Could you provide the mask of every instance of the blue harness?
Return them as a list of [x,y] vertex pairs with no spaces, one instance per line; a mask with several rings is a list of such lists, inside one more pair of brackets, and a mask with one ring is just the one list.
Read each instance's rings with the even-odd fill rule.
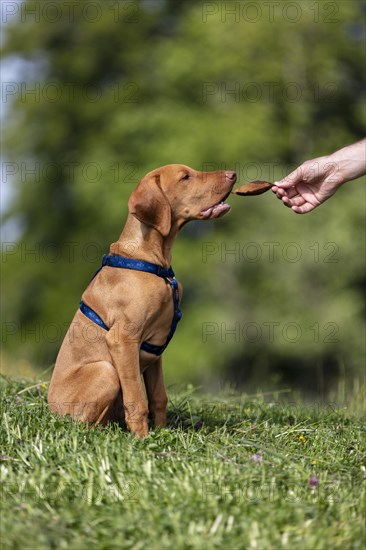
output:
[[[153,274],[162,278],[171,286],[172,290],[174,311],[173,318],[169,334],[164,345],[154,345],[147,342],[143,342],[140,348],[149,353],[160,356],[167,347],[175,332],[178,323],[182,317],[182,313],[179,309],[179,300],[178,283],[172,268],[166,269],[158,265],[148,262],[120,256],[114,256],[104,255],[102,261],[102,266],[97,270],[92,279],[95,277],[104,266],[114,267],[146,272]],[[109,329],[98,314],[81,300],[79,310],[92,321],[104,329],[108,331]]]

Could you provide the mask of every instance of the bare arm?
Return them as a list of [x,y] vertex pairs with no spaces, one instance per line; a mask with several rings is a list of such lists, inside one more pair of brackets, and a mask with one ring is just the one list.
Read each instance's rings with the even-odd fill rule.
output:
[[342,184],[366,174],[366,139],[345,147],[328,156],[321,157],[306,161],[294,171],[280,181],[275,183],[272,190],[283,203],[297,213],[306,213],[311,211],[331,197]]

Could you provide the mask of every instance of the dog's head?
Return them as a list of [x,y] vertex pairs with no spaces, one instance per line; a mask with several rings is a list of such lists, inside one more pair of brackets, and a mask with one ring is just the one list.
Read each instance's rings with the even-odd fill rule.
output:
[[129,200],[129,212],[141,222],[157,230],[165,238],[169,233],[173,224],[179,228],[189,220],[200,220],[215,219],[223,216],[230,211],[231,206],[224,202],[229,195],[236,180],[236,173],[232,171],[199,172],[185,165],[172,164],[161,167],[147,174],[133,192]]

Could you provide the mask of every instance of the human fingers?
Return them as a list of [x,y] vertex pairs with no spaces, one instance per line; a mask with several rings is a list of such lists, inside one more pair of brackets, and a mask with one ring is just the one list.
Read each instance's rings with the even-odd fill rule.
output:
[[305,203],[305,204],[301,206],[297,206],[295,205],[290,208],[296,213],[299,214],[304,214],[309,212],[316,208],[316,205],[314,205],[308,202]]
[[286,206],[290,208],[292,207],[292,203],[290,199],[286,196],[283,196],[282,199],[282,203]]
[[275,194],[276,194],[277,198],[283,198],[281,197],[285,195],[285,190],[284,190],[281,188],[273,186],[271,189]]
[[282,199],[283,204],[288,207],[291,208],[295,206],[296,207],[300,207],[304,205],[307,201],[301,196],[297,196],[291,199],[285,196]]
[[275,193],[278,198],[282,199],[282,197],[286,196],[291,199],[293,197],[298,195],[298,192],[296,188],[292,187],[293,188],[283,189],[277,186]]
[[301,206],[305,204],[307,202],[305,198],[300,195],[296,196],[289,200],[289,202],[291,205],[292,206]]

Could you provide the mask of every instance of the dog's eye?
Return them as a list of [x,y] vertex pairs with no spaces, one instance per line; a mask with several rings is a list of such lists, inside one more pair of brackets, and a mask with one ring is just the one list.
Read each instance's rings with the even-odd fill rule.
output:
[[189,174],[185,174],[181,179],[182,180],[187,180],[191,177],[190,176]]

